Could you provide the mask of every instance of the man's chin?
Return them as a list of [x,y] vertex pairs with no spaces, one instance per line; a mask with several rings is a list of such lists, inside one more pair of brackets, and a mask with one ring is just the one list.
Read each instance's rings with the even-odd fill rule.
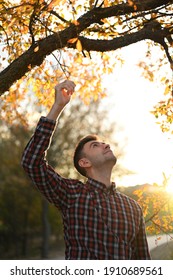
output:
[[116,165],[117,161],[117,159],[114,155],[114,165]]
[[113,154],[111,158],[110,156],[110,161],[112,161],[114,165],[116,165],[117,159]]

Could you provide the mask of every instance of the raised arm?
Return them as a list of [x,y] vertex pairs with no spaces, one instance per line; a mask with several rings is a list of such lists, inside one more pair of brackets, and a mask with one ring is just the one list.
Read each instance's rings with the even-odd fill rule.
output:
[[55,91],[55,100],[53,105],[49,113],[48,112],[47,118],[52,120],[56,121],[59,116],[67,104],[70,102],[71,96],[73,94],[75,87],[75,86],[74,82],[67,80],[63,82],[57,85],[56,84]]
[[[29,176],[38,189],[44,194],[49,201],[59,207],[68,205],[67,192],[67,187],[73,184],[73,180],[65,179],[55,172],[53,168],[47,163],[46,158],[46,152],[51,142],[51,138],[53,134],[54,130],[56,126],[56,120],[60,115],[62,111],[69,102],[74,91],[75,85],[72,81],[65,81],[55,87],[55,100],[50,111],[46,117],[41,117],[38,123],[34,134],[27,145],[24,151],[22,158],[22,165],[25,171]],[[72,187],[70,191],[74,191]]]

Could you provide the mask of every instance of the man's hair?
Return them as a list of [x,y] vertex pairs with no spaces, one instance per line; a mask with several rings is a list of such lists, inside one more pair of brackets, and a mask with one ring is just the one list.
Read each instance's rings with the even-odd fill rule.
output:
[[99,139],[97,135],[91,134],[89,135],[88,135],[79,140],[79,141],[76,146],[74,153],[73,162],[74,160],[74,165],[78,172],[82,175],[86,177],[86,172],[85,168],[81,167],[79,164],[79,160],[86,155],[83,152],[83,148],[86,143],[92,141],[97,140]]

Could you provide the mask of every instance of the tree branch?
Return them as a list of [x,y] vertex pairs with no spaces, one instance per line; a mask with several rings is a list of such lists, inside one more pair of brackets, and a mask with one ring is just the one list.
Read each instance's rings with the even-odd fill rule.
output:
[[[94,8],[82,16],[77,20],[79,25],[72,24],[68,27],[62,31],[51,35],[45,38],[40,40],[34,44],[25,52],[15,60],[5,69],[0,73],[0,96],[9,89],[12,84],[22,77],[34,67],[36,66],[40,66],[47,55],[51,54],[55,50],[64,48],[66,46],[71,47],[75,47],[68,44],[69,39],[73,38],[78,37],[81,32],[94,23],[100,23],[100,19],[126,14],[154,9],[163,5],[170,3],[170,1],[166,0],[142,0],[136,2],[136,8],[126,3],[120,4],[113,6],[105,8]],[[93,40],[82,37],[80,37],[82,44],[84,49],[88,50],[103,51],[115,50],[122,47],[135,43],[142,40],[149,39],[153,40],[158,42],[156,36],[160,38],[159,32],[153,32],[148,28],[143,28],[143,29],[135,33],[128,34],[124,36],[116,38],[112,40]],[[162,35],[168,35],[166,29],[161,31]]]
[[157,216],[158,214],[169,201],[171,199],[167,199],[166,202],[164,202],[158,210],[150,217],[145,221],[146,225],[149,221],[152,221],[154,224],[153,218]]
[[[90,39],[80,36],[79,35],[79,40],[81,41],[83,49],[89,51],[98,51],[102,52],[116,50],[118,49],[143,40],[149,39],[153,41],[162,45],[166,53],[168,60],[172,67],[173,61],[170,54],[169,55],[168,47],[164,39],[170,36],[170,28],[164,29],[152,30],[151,25],[147,27],[145,27],[139,31],[129,34],[124,35],[120,37],[117,37],[111,40],[98,40]],[[68,46],[71,47],[75,48],[75,44],[72,44]]]
[[152,220],[151,220],[153,224],[157,227],[164,233],[168,235],[171,239],[172,241],[173,237],[173,236],[170,235],[172,234],[168,233],[168,230],[164,227],[160,225],[159,225],[155,222]]

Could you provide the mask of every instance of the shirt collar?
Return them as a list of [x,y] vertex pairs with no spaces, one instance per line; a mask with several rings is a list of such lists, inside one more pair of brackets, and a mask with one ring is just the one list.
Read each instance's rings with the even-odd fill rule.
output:
[[88,185],[94,189],[100,190],[106,193],[108,193],[113,192],[116,188],[116,186],[115,182],[112,182],[110,186],[108,187],[103,183],[94,179],[90,178],[88,178],[87,182],[87,186]]

